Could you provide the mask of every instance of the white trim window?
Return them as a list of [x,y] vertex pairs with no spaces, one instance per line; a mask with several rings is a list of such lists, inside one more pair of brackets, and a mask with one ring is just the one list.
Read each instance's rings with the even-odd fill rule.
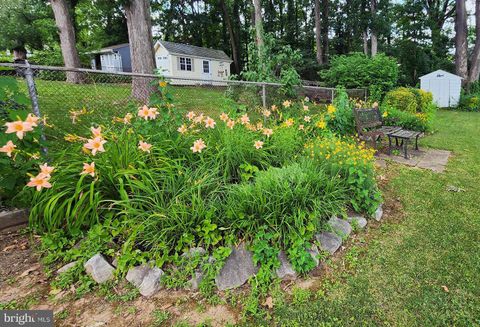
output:
[[203,60],[203,73],[205,74],[209,74],[210,72],[210,61],[206,60]]
[[180,57],[179,60],[179,67],[181,71],[193,71],[193,66],[192,59],[187,57]]

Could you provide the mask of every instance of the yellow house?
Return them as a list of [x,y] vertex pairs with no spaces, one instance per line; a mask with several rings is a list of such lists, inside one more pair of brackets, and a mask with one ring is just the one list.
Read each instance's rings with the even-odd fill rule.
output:
[[200,84],[210,84],[223,85],[222,81],[228,80],[230,73],[230,65],[232,61],[224,51],[201,47],[165,41],[157,41],[154,47],[156,67],[161,70],[163,75],[168,78],[172,78],[171,84],[191,85]]

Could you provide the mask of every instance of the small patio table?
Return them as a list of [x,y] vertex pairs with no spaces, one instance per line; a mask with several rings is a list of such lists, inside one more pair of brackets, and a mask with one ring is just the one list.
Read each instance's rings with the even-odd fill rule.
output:
[[395,138],[397,146],[398,144],[398,139],[401,139],[401,146],[403,146],[404,155],[405,159],[408,159],[408,156],[407,147],[410,140],[415,139],[415,149],[418,150],[418,138],[424,134],[422,132],[412,131],[400,129],[400,130],[395,131],[387,134],[387,135],[389,139],[389,154],[391,154],[392,144],[392,138]]

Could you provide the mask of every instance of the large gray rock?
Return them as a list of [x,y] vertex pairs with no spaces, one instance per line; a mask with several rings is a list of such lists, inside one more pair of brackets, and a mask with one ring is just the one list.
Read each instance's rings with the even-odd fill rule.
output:
[[75,266],[76,266],[76,265],[78,261],[74,261],[74,262],[69,263],[63,266],[57,270],[57,274],[61,274],[66,272]]
[[150,269],[147,264],[142,265],[130,268],[127,273],[126,277],[127,281],[128,281],[138,288],[142,283],[144,279],[145,276]]
[[104,283],[114,277],[114,272],[115,270],[104,257],[104,256],[100,254],[96,254],[85,263],[84,267],[86,271],[92,278],[94,280],[98,283]]
[[204,277],[203,274],[200,270],[198,270],[193,273],[192,277],[188,282],[188,286],[185,288],[189,290],[195,291],[199,289],[199,286]]
[[350,224],[357,227],[361,229],[363,229],[366,227],[367,223],[367,219],[361,216],[350,216],[352,217],[348,217],[347,220]]
[[332,229],[335,233],[342,237],[344,237],[348,236],[352,232],[352,228],[348,222],[348,221],[341,219],[338,218],[334,216],[328,221],[328,224]]
[[374,218],[376,221],[380,221],[382,219],[383,215],[383,204],[380,204],[374,214]]
[[290,280],[294,280],[298,277],[293,267],[288,260],[288,259],[284,251],[280,251],[278,258],[280,262],[280,266],[276,269],[276,273],[279,278],[282,279]]
[[238,287],[242,285],[252,276],[258,272],[258,267],[254,266],[251,252],[246,249],[244,244],[232,249],[232,252],[225,262],[224,265],[215,279],[216,286],[220,290],[224,290]]
[[142,282],[138,288],[141,295],[148,297],[153,295],[159,291],[161,287],[160,280],[161,282],[161,276],[165,273],[160,268],[156,267],[152,268],[149,268],[144,277]]
[[315,235],[315,236],[317,240],[320,244],[320,249],[323,251],[329,252],[330,254],[334,254],[340,247],[342,243],[342,239],[337,235],[333,233],[329,232],[324,232],[320,233]]
[[313,244],[312,244],[311,248],[307,250],[315,262],[316,266],[318,266],[320,262],[319,257],[320,257],[320,253],[317,246]]

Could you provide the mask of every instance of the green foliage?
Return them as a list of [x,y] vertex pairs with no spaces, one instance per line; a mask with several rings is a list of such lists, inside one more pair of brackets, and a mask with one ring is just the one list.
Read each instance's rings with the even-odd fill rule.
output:
[[381,200],[381,196],[376,184],[373,155],[375,150],[367,149],[362,145],[358,145],[347,137],[342,139],[333,136],[315,140],[306,147],[306,154],[309,155],[327,168],[331,176],[339,176],[340,184],[347,189],[349,202],[354,210],[358,212],[363,211],[371,215],[377,208]]
[[275,82],[283,84],[282,89],[283,96],[292,97],[296,95],[294,87],[300,85],[300,76],[296,70],[302,60],[302,56],[300,50],[293,50],[290,46],[286,45],[278,47],[274,35],[267,33],[264,36],[264,44],[261,55],[258,53],[258,49],[255,42],[251,42],[248,47],[248,51],[250,59],[248,63],[240,74],[242,78],[249,81],[264,82]]
[[387,105],[395,108],[399,110],[411,113],[416,113],[418,108],[418,103],[416,95],[408,88],[404,87],[400,87],[388,92],[385,97],[384,102]]
[[345,200],[344,191],[338,181],[326,174],[323,167],[315,165],[308,161],[302,161],[282,168],[272,168],[258,173],[253,183],[244,183],[231,186],[226,203],[226,221],[230,229],[240,235],[248,236],[255,235],[266,226],[277,235],[278,242],[282,246],[288,245],[292,236],[299,235],[306,230],[315,230],[319,225],[320,221],[341,210]]
[[332,129],[334,131],[341,135],[348,135],[353,134],[355,130],[353,113],[353,109],[352,105],[344,88],[338,87],[335,92],[335,97],[333,103],[335,110],[333,114],[333,119],[329,120],[329,125]]
[[480,92],[478,93],[468,93],[470,94],[462,93],[461,95],[459,103],[456,109],[463,111],[472,111],[476,112],[480,111]]
[[384,120],[384,124],[403,127],[403,128],[418,131],[432,131],[433,123],[436,114],[437,108],[433,101],[433,97],[431,93],[419,89],[400,87],[386,94],[382,107]]
[[333,87],[340,86],[347,88],[355,88],[368,87],[373,84],[384,93],[391,89],[396,85],[398,77],[398,69],[396,60],[383,54],[378,54],[372,58],[359,53],[355,53],[350,55],[342,55],[333,57],[330,63],[331,67],[327,70],[321,72],[322,77],[328,85]]
[[[0,203],[7,201],[8,204],[22,207],[27,205],[30,197],[27,194],[20,192],[27,181],[31,173],[35,172],[42,161],[43,154],[40,149],[45,145],[41,138],[41,131],[40,127],[32,126],[33,130],[25,132],[21,140],[15,133],[6,133],[2,126],[0,137],[0,147],[6,146],[11,141],[15,147],[10,156],[5,152],[0,153]],[[25,122],[29,114],[27,107],[29,104],[28,98],[20,91],[17,82],[14,78],[2,78],[0,81],[0,124],[4,126],[8,123],[19,121]]]

